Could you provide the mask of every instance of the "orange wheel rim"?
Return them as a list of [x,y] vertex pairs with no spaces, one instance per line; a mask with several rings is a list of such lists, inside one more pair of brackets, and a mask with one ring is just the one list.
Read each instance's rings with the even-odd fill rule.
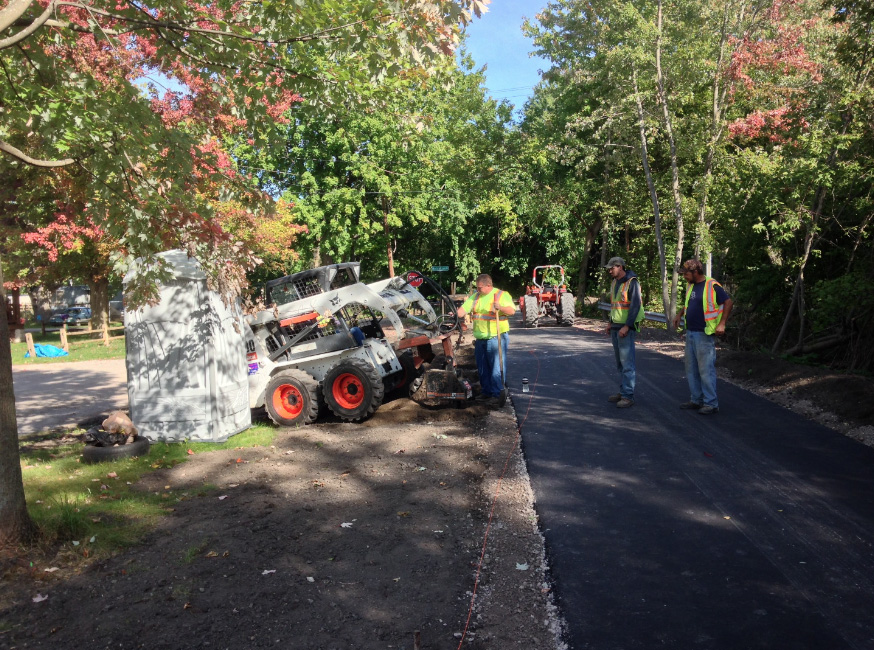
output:
[[289,384],[285,384],[280,386],[274,391],[272,401],[274,409],[279,415],[285,418],[292,419],[298,416],[302,413],[304,406],[304,399],[302,394],[298,388]]
[[335,379],[332,386],[332,395],[337,404],[343,408],[348,410],[352,410],[359,406],[363,401],[365,392],[363,383],[357,376],[351,373],[344,373]]

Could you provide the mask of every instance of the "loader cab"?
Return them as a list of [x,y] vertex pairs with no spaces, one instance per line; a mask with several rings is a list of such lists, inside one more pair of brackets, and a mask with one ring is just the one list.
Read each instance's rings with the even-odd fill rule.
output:
[[313,268],[269,281],[265,284],[265,304],[269,306],[286,304],[322,293],[353,285],[359,282],[360,270],[360,262],[348,262]]

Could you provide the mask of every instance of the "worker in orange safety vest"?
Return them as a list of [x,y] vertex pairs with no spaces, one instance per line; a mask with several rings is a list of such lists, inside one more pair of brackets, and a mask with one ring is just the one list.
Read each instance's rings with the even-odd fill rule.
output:
[[715,336],[724,336],[727,321],[732,310],[733,301],[718,281],[705,275],[702,263],[695,259],[689,259],[683,265],[682,269],[687,285],[685,304],[678,312],[673,323],[676,329],[682,321],[686,329],[685,342],[685,368],[691,396],[689,401],[681,404],[680,409],[696,410],[699,414],[709,415],[717,413],[719,408],[716,390],[716,378],[715,361],[716,355]]

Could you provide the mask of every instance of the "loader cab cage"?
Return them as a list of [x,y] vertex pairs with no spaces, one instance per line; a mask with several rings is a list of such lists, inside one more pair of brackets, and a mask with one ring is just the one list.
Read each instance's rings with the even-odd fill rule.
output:
[[340,310],[340,315],[349,328],[357,327],[361,330],[366,338],[375,338],[380,339],[385,338],[385,334],[381,325],[381,321],[385,316],[381,313],[359,303],[349,303]]
[[360,263],[356,262],[347,262],[310,269],[269,281],[265,284],[265,305],[271,305],[276,304],[280,305],[285,304],[330,291],[359,283]]

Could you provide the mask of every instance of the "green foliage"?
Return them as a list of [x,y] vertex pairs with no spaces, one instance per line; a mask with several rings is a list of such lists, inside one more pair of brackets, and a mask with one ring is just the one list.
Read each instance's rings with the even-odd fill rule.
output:
[[845,331],[843,330],[868,331],[874,322],[874,279],[857,272],[831,279],[820,280],[811,290],[810,318],[814,330],[825,331],[832,330]]
[[263,169],[261,186],[295,204],[296,217],[307,227],[300,240],[302,255],[297,268],[349,260],[361,261],[364,280],[387,277],[391,255],[395,273],[414,268],[429,274],[431,265],[450,265],[449,280],[466,282],[483,270],[493,270],[492,261],[502,262],[503,257],[485,251],[514,236],[518,229],[511,197],[501,190],[498,166],[510,110],[484,97],[483,74],[471,71],[469,59],[458,65],[448,59],[429,77],[412,77],[373,94],[381,103],[379,110],[367,105],[353,106],[342,115],[331,116],[302,114],[297,121],[277,128],[287,145],[271,152],[251,152],[243,142],[235,141],[234,150],[247,167]]
[[[184,0],[166,0],[153,12],[134,4],[102,2],[59,8],[34,1],[11,4],[0,34],[0,63],[4,76],[0,97],[4,117],[0,129],[0,172],[13,188],[30,182],[34,165],[52,186],[34,212],[52,215],[64,187],[75,187],[79,220],[93,222],[112,243],[110,264],[119,277],[133,258],[154,259],[155,252],[183,246],[203,262],[218,289],[229,295],[238,290],[240,272],[254,264],[254,256],[221,226],[221,204],[232,199],[254,210],[270,211],[273,206],[221,147],[224,138],[238,137],[256,152],[282,145],[273,126],[315,116],[328,120],[345,114],[348,107],[378,106],[374,88],[395,78],[422,79],[451,55],[463,26],[484,10],[481,0],[446,0],[412,5],[399,0],[314,3],[224,3],[204,5]],[[162,265],[145,265],[136,286],[130,288],[129,306],[155,298],[154,283],[167,276]],[[167,91],[159,73],[180,90]],[[19,209],[14,217],[27,222],[33,218]]]

